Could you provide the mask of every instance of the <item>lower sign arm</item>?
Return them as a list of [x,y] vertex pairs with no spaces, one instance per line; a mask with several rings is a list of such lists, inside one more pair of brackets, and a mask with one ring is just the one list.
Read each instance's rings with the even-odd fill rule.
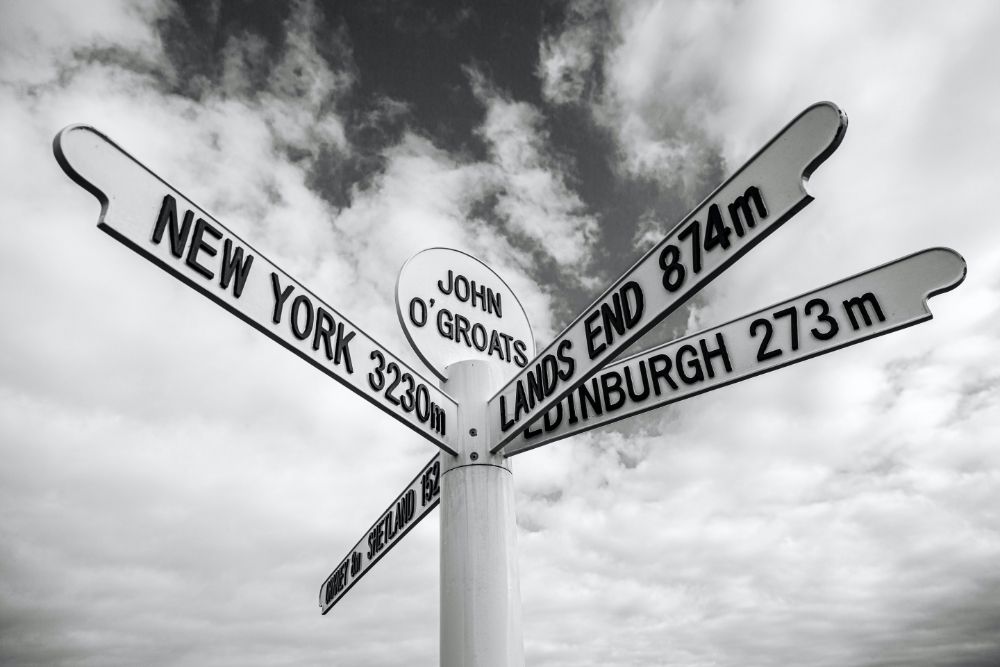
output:
[[430,461],[372,526],[326,579],[320,588],[319,605],[323,614],[327,613],[368,570],[390,550],[411,529],[436,507],[440,500],[441,455],[437,454]]

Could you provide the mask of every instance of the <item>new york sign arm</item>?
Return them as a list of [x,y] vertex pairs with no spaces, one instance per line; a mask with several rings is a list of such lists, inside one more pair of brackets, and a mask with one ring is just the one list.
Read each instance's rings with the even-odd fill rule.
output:
[[816,168],[839,146],[847,127],[847,118],[833,103],[819,103],[804,110],[722,185],[711,194],[577,318],[523,370],[489,400],[492,452],[499,451],[536,419],[618,355],[622,351],[810,202],[812,198],[803,185]]
[[93,127],[76,125],[65,128],[55,137],[54,152],[61,167],[72,179],[96,197],[101,205],[99,228],[267,336],[446,451],[454,455],[446,428],[457,423],[457,405],[455,401],[296,280]]

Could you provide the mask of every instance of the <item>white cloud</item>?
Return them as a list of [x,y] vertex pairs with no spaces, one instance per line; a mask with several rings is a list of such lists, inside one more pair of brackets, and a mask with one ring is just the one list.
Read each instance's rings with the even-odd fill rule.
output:
[[498,210],[511,230],[534,241],[563,267],[581,277],[592,250],[597,231],[597,223],[580,198],[566,183],[567,177],[561,165],[547,150],[547,140],[538,110],[526,103],[509,100],[491,86],[476,70],[468,70],[474,92],[487,111],[485,120],[479,131],[490,147],[492,160],[498,172]]
[[[535,257],[509,240],[515,231],[569,272],[589,261],[596,223],[582,205],[566,169],[549,151],[539,110],[478,83],[490,160],[471,163],[410,132],[385,152],[385,168],[340,211],[306,186],[317,144],[350,152],[334,102],[352,83],[351,69],[324,67],[303,21],[289,24],[291,48],[268,89],[250,93],[249,79],[258,45],[251,37],[230,43],[222,88],[194,100],[165,93],[150,71],[168,68],[150,23],[165,7],[93,3],[85,13],[62,4],[8,3],[3,10],[0,68],[0,164],[6,223],[0,226],[0,291],[7,315],[0,330],[0,560],[4,658],[23,664],[138,663],[274,664],[435,662],[437,650],[437,524],[433,517],[410,534],[327,618],[313,606],[321,579],[431,454],[427,444],[96,230],[97,203],[61,173],[51,156],[51,136],[69,122],[92,122],[375,336],[413,361],[396,324],[391,288],[401,262],[424,246],[449,245],[477,254],[501,273],[524,302],[540,339],[552,336],[551,298],[526,277]],[[808,102],[830,97],[852,116],[847,139],[809,185],[818,200],[720,278],[691,322],[710,325],[928,245],[952,245],[970,261],[966,284],[931,301],[934,321],[692,400],[623,426],[544,448],[515,459],[526,650],[532,664],[958,664],[995,659],[1000,543],[997,517],[1000,414],[1000,245],[989,217],[996,182],[997,90],[990,67],[999,14],[993,5],[736,3],[692,5],[625,3],[612,14],[616,33],[606,43],[607,98],[595,102],[595,115],[619,132],[626,168],[674,179],[713,142],[734,168]],[[552,101],[581,100],[590,35],[586,26],[542,45]],[[108,62],[71,60],[74,49],[120,46],[144,62],[138,73]],[[503,227],[469,219],[474,202],[497,192]]]
[[589,79],[596,64],[596,54],[601,50],[602,28],[598,20],[603,6],[595,0],[583,0],[567,4],[565,25],[555,34],[546,35],[541,41],[537,74],[541,80],[543,96],[549,101],[559,104],[581,101],[587,91]]
[[[531,477],[522,487],[533,524],[522,545],[528,654],[541,664],[935,664],[988,664],[1000,651],[992,629],[1000,615],[993,600],[1000,581],[1000,526],[996,514],[1000,454],[993,441],[1000,415],[1000,357],[998,232],[987,218],[999,172],[989,156],[996,152],[998,87],[991,82],[989,52],[1000,14],[990,2],[965,4],[960,13],[940,3],[817,4],[628,2],[612,11],[616,32],[605,40],[605,97],[590,102],[593,114],[618,130],[625,168],[667,178],[684,177],[689,148],[705,142],[721,146],[730,173],[806,105],[826,98],[839,103],[851,118],[843,146],[817,172],[809,186],[817,200],[715,282],[691,324],[712,325],[925,247],[951,246],[968,258],[969,276],[960,288],[931,300],[934,321],[667,408],[613,432],[552,445],[573,450],[569,455],[538,451],[518,458],[519,468],[567,466],[548,487]],[[631,470],[608,453],[617,449],[643,452],[639,464]],[[649,594],[631,596],[637,581]]]

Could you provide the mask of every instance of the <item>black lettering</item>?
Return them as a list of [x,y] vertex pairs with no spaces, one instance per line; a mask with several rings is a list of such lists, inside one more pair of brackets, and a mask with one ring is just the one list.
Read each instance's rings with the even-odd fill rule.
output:
[[489,298],[488,307],[489,312],[496,314],[498,318],[502,318],[501,298],[500,294],[490,290],[488,293]]
[[454,337],[455,342],[459,342],[460,337],[463,339],[467,347],[472,347],[472,344],[469,338],[470,322],[467,318],[459,314],[455,314],[454,317],[455,328]]
[[662,354],[656,354],[649,358],[650,377],[654,392],[656,396],[661,396],[660,379],[664,379],[670,387],[676,392],[679,388],[675,381],[670,377],[670,372],[672,365],[670,358]]
[[223,259],[220,277],[220,285],[225,291],[235,275],[236,279],[233,288],[234,298],[240,298],[255,256],[247,254],[245,263],[243,259],[244,255],[243,247],[235,246],[235,252],[233,251],[234,245],[228,237],[224,242],[224,248]]
[[460,274],[454,278],[454,294],[458,300],[464,302],[468,301],[469,297],[470,288],[468,279],[464,275]]
[[427,307],[424,301],[418,297],[414,297],[409,304],[409,315],[411,323],[418,327],[422,327],[426,324],[427,316]]
[[385,396],[388,401],[394,405],[400,405],[401,401],[393,395],[395,388],[399,385],[402,376],[398,365],[394,362],[389,362],[386,370],[388,374],[395,374],[395,379],[391,381],[385,392]]
[[650,391],[647,373],[646,364],[644,360],[640,360],[638,366],[638,373],[641,378],[642,384],[642,388],[641,392],[636,392],[631,365],[624,366],[624,372],[626,388],[630,399],[635,402],[640,402],[646,399],[649,395]]
[[[698,359],[698,349],[691,345],[686,344],[681,346],[677,353],[675,366],[679,376],[684,383],[688,385],[695,384],[704,380],[704,374],[700,363]],[[692,375],[685,374],[685,368],[694,371]],[[685,361],[683,358],[686,353],[689,357],[693,357]]]
[[540,420],[536,419],[527,425],[523,433],[526,440],[532,439],[542,435],[542,430],[535,428]]
[[333,361],[336,366],[342,363],[349,374],[353,374],[353,365],[349,347],[349,343],[355,336],[357,332],[351,331],[345,335],[344,331],[344,326],[342,322],[338,322],[337,327],[337,337],[335,345]]
[[572,341],[568,340],[563,340],[558,344],[556,354],[558,359],[563,363],[563,368],[559,370],[558,374],[560,379],[567,382],[573,375],[575,371],[575,359],[568,354],[572,347]]
[[742,196],[738,197],[728,206],[729,215],[739,237],[745,234],[741,216],[746,223],[747,228],[754,228],[756,223],[755,215],[750,205],[752,201],[761,219],[768,218],[768,212],[760,190],[755,186],[750,186]]
[[441,336],[448,339],[452,339],[454,333],[452,324],[451,313],[449,310],[442,308],[438,313],[436,318],[437,328],[438,331]]
[[579,420],[576,413],[575,393],[571,391],[567,396],[566,400],[569,416],[567,423],[570,425],[576,424]]
[[[505,355],[508,360],[512,359],[511,358],[511,343],[513,340],[513,338],[507,334],[500,332],[499,331],[499,335],[504,342],[505,350]],[[522,368],[527,361],[525,357],[524,363],[518,364]]]
[[423,423],[427,421],[430,413],[430,401],[428,388],[422,383],[417,385],[415,400],[415,410],[418,420]]
[[516,386],[515,401],[515,412],[514,419],[515,421],[519,420],[522,414],[527,413],[530,409],[523,382],[518,382]]
[[586,383],[580,385],[577,391],[580,397],[581,417],[585,422],[588,418],[587,406],[590,405],[596,415],[600,416],[603,412],[600,400],[600,391],[597,378],[593,378],[591,381],[590,391],[588,391]]
[[478,351],[485,351],[487,347],[488,342],[485,328],[482,324],[477,322],[471,327],[471,337],[473,345]]
[[587,316],[584,322],[585,326],[585,333],[587,344],[588,355],[590,359],[594,359],[598,355],[606,348],[606,344],[602,343],[598,346],[594,346],[594,341],[602,332],[601,326],[593,327],[593,325],[601,316],[601,309],[597,309]]
[[447,290],[440,280],[437,283],[438,287],[442,294],[448,295],[452,292],[453,288],[453,274],[452,270],[448,270],[447,279],[448,277],[447,286]]
[[779,318],[789,318],[790,324],[791,351],[797,351],[799,346],[798,339],[798,318],[797,311],[794,305],[787,308],[775,312],[771,315],[776,323]]
[[507,417],[507,413],[506,396],[501,394],[500,399],[501,432],[507,432],[516,422],[516,420]]
[[406,523],[408,523],[414,518],[416,504],[415,503],[415,491],[411,489],[408,490],[404,499],[404,505],[406,513]]
[[[550,432],[559,426],[562,420],[562,404],[560,402],[544,413],[543,418],[543,425],[545,432]],[[550,417],[554,412],[554,416]]]
[[544,393],[547,396],[552,394],[557,386],[558,378],[558,364],[555,356],[550,354],[546,354],[541,361],[541,377]]
[[858,297],[854,297],[843,301],[843,307],[850,321],[852,327],[856,332],[860,327],[855,311],[859,312],[863,319],[866,326],[872,326],[873,320],[867,308],[872,307],[874,313],[878,318],[879,322],[885,322],[885,317],[878,301],[873,293],[868,292]]
[[182,257],[194,212],[186,211],[182,225],[178,228],[176,201],[170,194],[164,196],[152,237],[153,244],[157,244],[161,242],[164,231],[169,227],[171,253],[178,259]]
[[601,306],[601,313],[607,343],[609,343],[614,339],[612,335],[612,330],[620,336],[625,333],[626,329],[620,293],[615,293],[612,298],[612,304],[604,303]]
[[[625,284],[612,296],[611,303],[603,303],[584,320],[589,359],[593,359],[613,343],[616,334],[622,336],[640,321],[644,307],[644,297],[640,286],[633,280]],[[595,340],[603,332],[605,341],[595,346]],[[593,326],[599,316],[602,321],[601,326]]]
[[813,298],[805,305],[805,314],[809,316],[814,308],[820,307],[820,314],[816,316],[818,320],[827,324],[827,330],[821,332],[818,327],[811,328],[811,334],[818,340],[825,341],[835,337],[839,330],[839,323],[829,313],[829,305],[823,298]]
[[712,359],[716,357],[721,357],[727,373],[731,373],[733,370],[724,339],[720,331],[715,334],[717,348],[713,350],[709,349],[705,339],[700,339],[699,343],[707,372],[709,378],[714,378],[715,374]]
[[393,540],[397,532],[399,511],[400,507],[398,501],[394,509],[390,509],[383,518],[383,524],[385,528],[386,541],[387,543]]
[[479,306],[483,311],[487,311],[487,299],[486,295],[487,291],[486,287],[482,285],[477,285],[476,281],[471,281],[471,304],[473,308],[477,307],[477,296],[479,301]]
[[757,355],[757,361],[762,362],[779,356],[783,353],[783,349],[767,350],[773,335],[773,327],[770,320],[763,318],[759,318],[752,321],[750,327],[750,336],[753,338],[757,337],[757,332],[762,326],[764,331]]
[[630,281],[621,288],[625,325],[628,329],[632,329],[641,319],[644,309],[644,296],[640,285],[634,281]]
[[497,352],[499,357],[501,360],[511,362],[509,356],[505,357],[503,348],[500,344],[501,337],[495,329],[491,332],[489,345],[488,356],[493,356],[495,351]]
[[272,315],[272,321],[275,325],[280,323],[284,303],[291,294],[293,290],[293,286],[289,285],[283,290],[281,290],[277,274],[271,271],[271,276],[273,292],[275,303]]
[[[291,314],[290,321],[291,329],[296,338],[303,340],[309,337],[313,327],[314,313],[312,304],[308,297],[304,295],[298,295],[294,300],[291,309]],[[299,316],[301,310],[300,306],[304,306],[306,315],[305,325],[301,330],[298,325],[300,319]]]
[[[523,368],[527,365],[526,348],[526,343],[521,340],[514,340],[513,344],[515,352],[514,362],[518,367]],[[510,337],[505,335],[505,341],[510,339]]]
[[207,243],[204,239],[204,235],[206,232],[217,240],[222,238],[222,233],[202,218],[198,218],[192,236],[192,240],[185,261],[186,264],[196,271],[210,280],[214,277],[214,273],[202,265],[198,263],[197,258],[198,253],[203,251],[211,257],[217,255],[217,249]]
[[536,403],[544,400],[546,394],[543,381],[544,376],[541,363],[540,363],[527,373],[527,390],[530,408],[533,408]]
[[327,359],[332,361],[334,357],[333,350],[333,346],[330,340],[331,334],[335,332],[334,322],[330,314],[322,306],[317,309],[315,332],[313,336],[312,349],[315,351],[319,350],[320,342],[322,340]]
[[620,408],[625,402],[625,392],[621,389],[622,381],[620,376],[614,372],[601,374],[601,386],[605,409],[610,413]]

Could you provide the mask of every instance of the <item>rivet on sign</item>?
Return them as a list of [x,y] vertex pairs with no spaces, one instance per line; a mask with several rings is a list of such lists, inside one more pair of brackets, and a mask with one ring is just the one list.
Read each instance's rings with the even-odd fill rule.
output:
[[474,437],[477,436],[477,431],[475,428],[471,428],[469,432],[470,436]]
[[478,453],[474,452],[470,454],[470,459],[474,461],[478,459],[479,456]]

